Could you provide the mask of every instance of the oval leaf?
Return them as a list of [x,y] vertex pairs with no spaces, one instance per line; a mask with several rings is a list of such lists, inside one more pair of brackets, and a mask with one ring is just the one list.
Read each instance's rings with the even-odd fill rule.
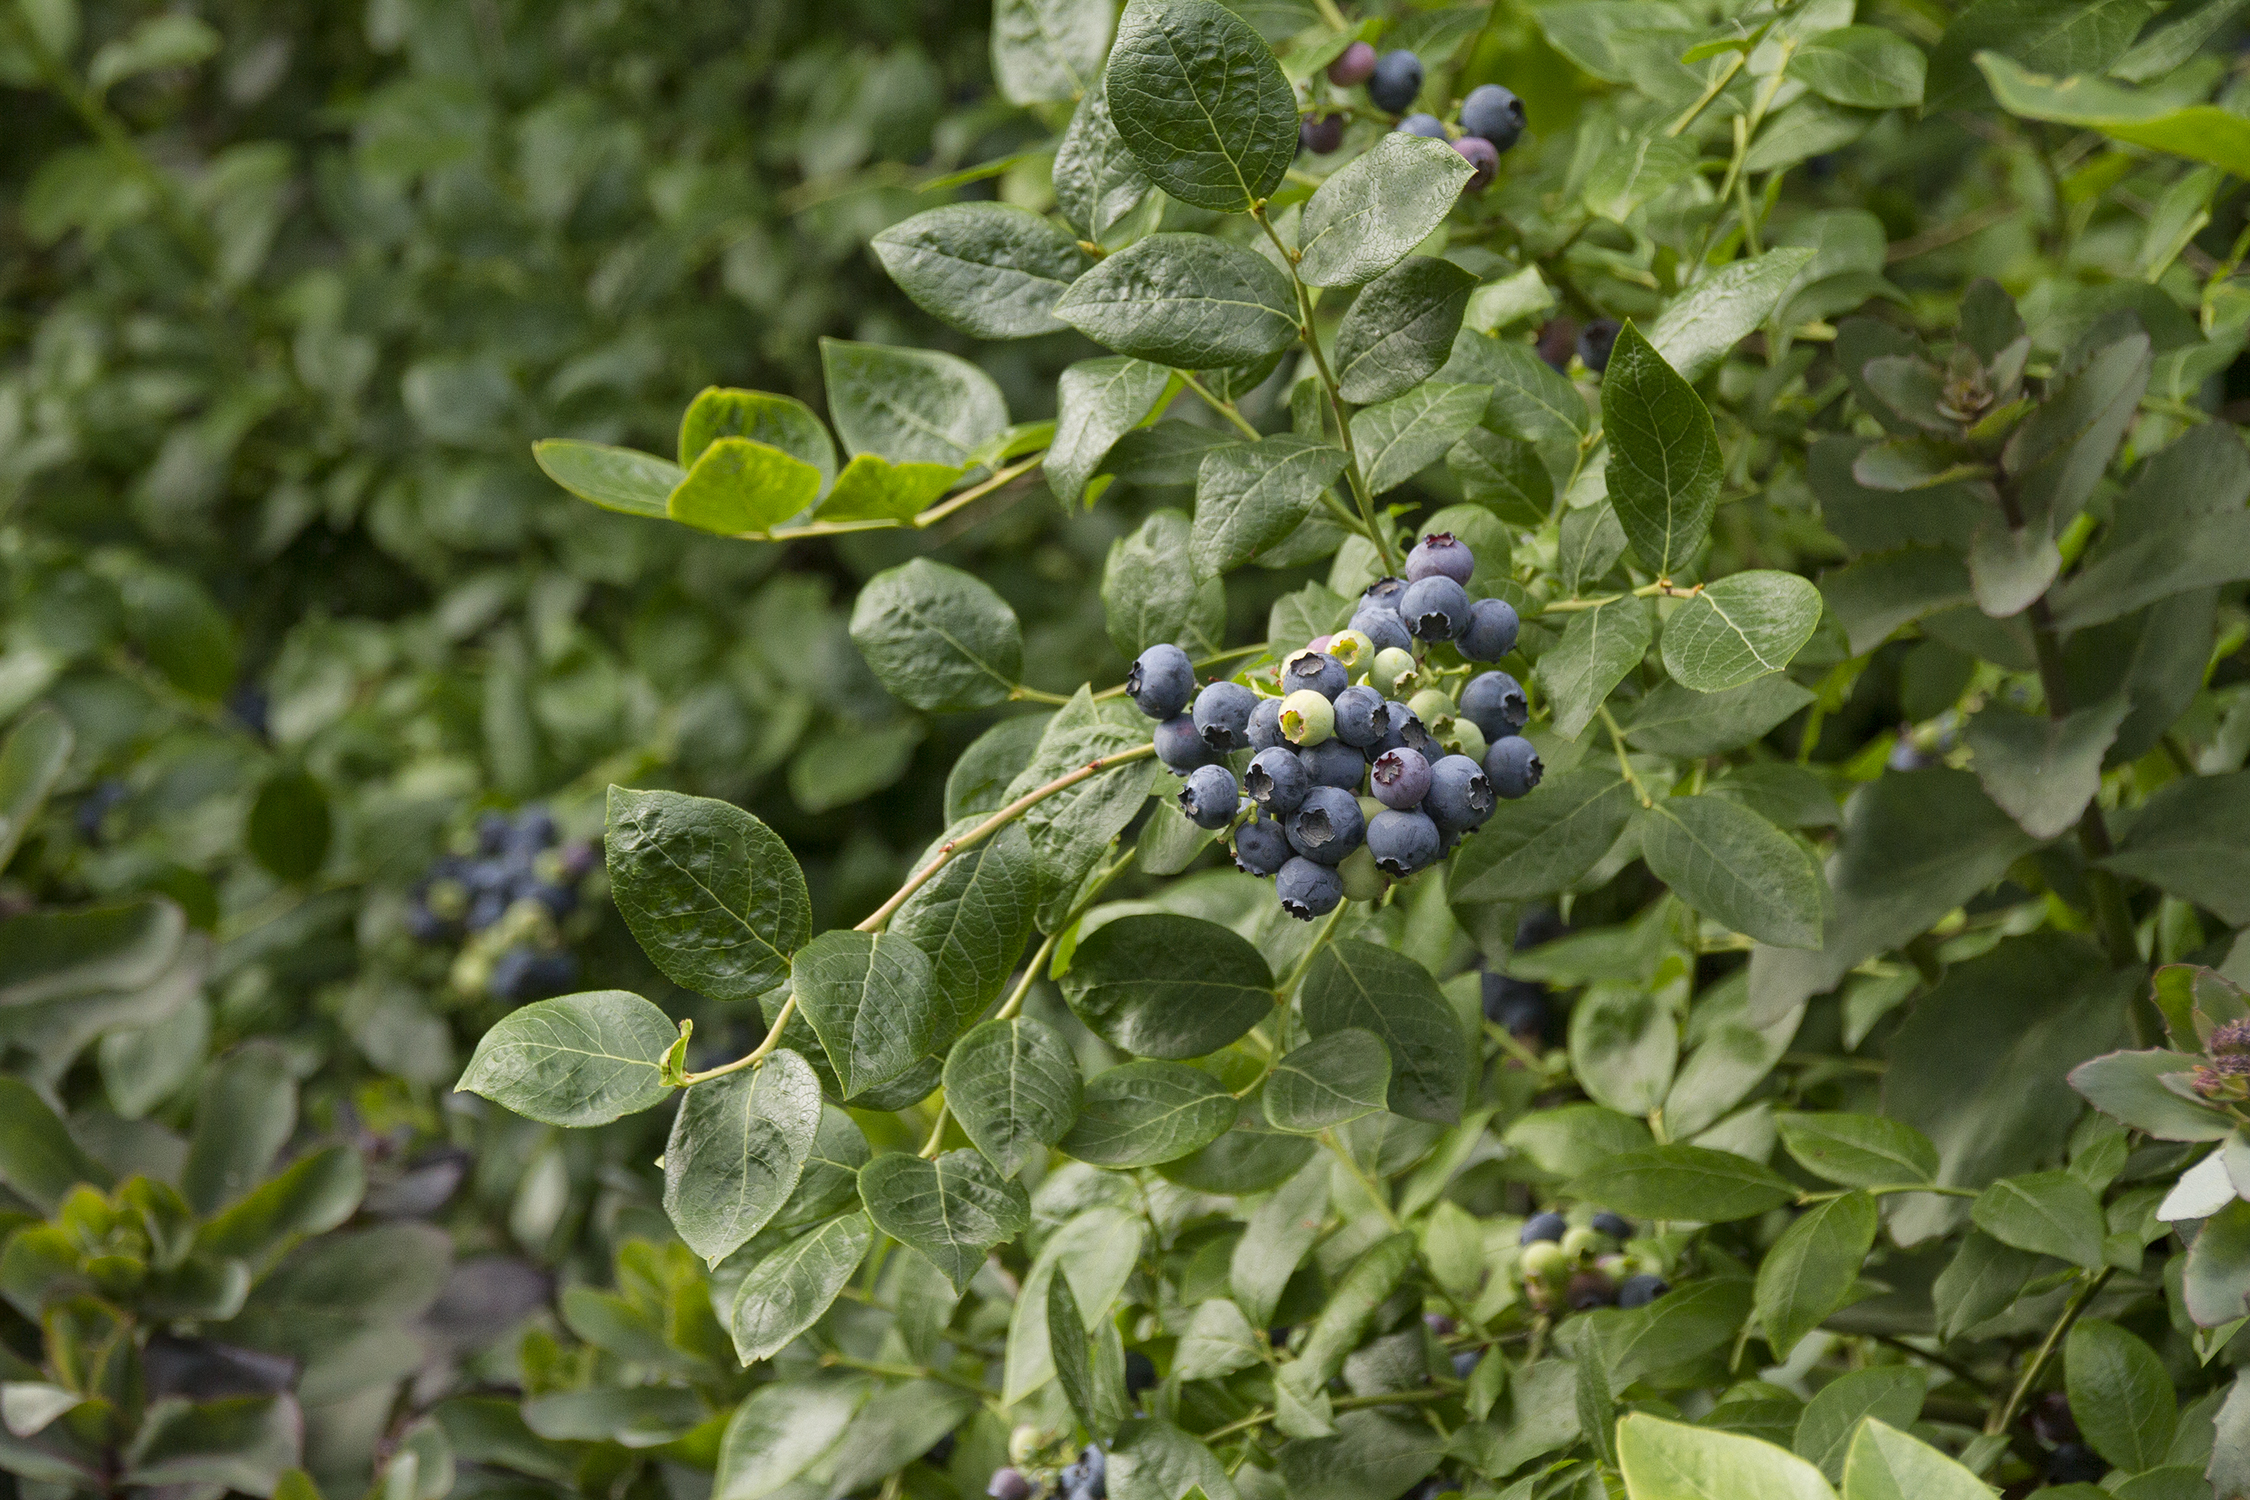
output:
[[748,1000],[776,985],[789,971],[790,955],[811,936],[810,903],[801,871],[784,842],[757,818],[730,803],[665,791],[638,791],[614,786],[609,787],[606,854],[613,899],[650,961],[671,981],[717,1000]]
[[1179,1059],[1204,1056],[1239,1038],[1274,1008],[1273,977],[1258,949],[1229,929],[1197,918],[1164,913],[1122,916],[1099,927],[1078,946],[1062,988],[1073,1010],[1095,1033],[1121,1050],[1142,1058]]
[[511,1012],[483,1036],[455,1088],[487,1097],[516,1113],[547,1124],[574,1127],[596,1126],[651,1107],[669,1092],[660,1071],[679,1029],[659,1008],[637,995],[615,990],[588,992],[530,1004]]
[[896,934],[830,930],[797,952],[791,965],[792,987],[798,1009],[812,1026],[847,1098],[900,1076],[931,1051],[941,1022],[930,960],[919,948]]
[[1116,132],[1147,177],[1172,196],[1199,207],[1240,213],[1274,193],[1297,151],[1298,117],[1294,92],[1267,44],[1248,23],[1210,0],[1132,0],[1120,23],[1103,84]]
[[1707,586],[1679,604],[1665,620],[1661,655],[1666,669],[1682,686],[1712,694],[1734,688],[1786,667],[1813,634],[1822,613],[1822,598],[1813,584],[1797,575],[1768,570],[1755,570],[1729,576]]
[[927,711],[954,711],[991,706],[1008,700],[1022,673],[1022,632],[1016,614],[994,590],[968,573],[925,558],[917,558],[870,578],[856,601],[850,621],[850,636],[870,668],[892,694],[910,706]]
[[984,339],[1015,339],[1060,331],[1053,312],[1056,301],[1093,262],[1073,238],[1044,217],[1010,205],[983,202],[954,204],[918,214],[875,235],[872,243],[887,272],[918,306],[961,332]]
[[1279,1060],[1262,1089],[1265,1116],[1276,1129],[1310,1135],[1386,1109],[1391,1068],[1390,1057],[1381,1040],[1368,1031],[1348,1027],[1300,1046]]
[[1061,1149],[1081,1161],[1113,1168],[1148,1166],[1177,1159],[1212,1142],[1234,1124],[1238,1103],[1212,1075],[1176,1062],[1146,1061],[1129,1063],[1100,1074],[1086,1084],[1080,1117],[1061,1143]]
[[771,1220],[797,1186],[822,1120],[820,1083],[804,1058],[786,1048],[772,1053],[761,1066],[697,1084],[686,1091],[665,1148],[663,1206],[684,1241],[713,1267],[749,1240]]
[[945,1100],[971,1141],[1005,1176],[1014,1176],[1025,1164],[1062,1139],[1078,1116],[1083,1088],[1077,1059],[1054,1029],[1029,1017],[984,1022],[967,1033],[952,1049],[944,1065]]

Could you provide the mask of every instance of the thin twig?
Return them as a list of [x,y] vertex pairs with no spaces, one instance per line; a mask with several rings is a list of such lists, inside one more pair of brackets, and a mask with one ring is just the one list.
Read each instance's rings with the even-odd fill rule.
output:
[[1988,1420],[1984,1430],[1987,1435],[2004,1435],[2009,1430],[2033,1388],[2064,1338],[2092,1300],[2115,1273],[2115,1267],[2105,1267],[2090,1278],[2069,1301],[2022,1374],[2005,1405]]

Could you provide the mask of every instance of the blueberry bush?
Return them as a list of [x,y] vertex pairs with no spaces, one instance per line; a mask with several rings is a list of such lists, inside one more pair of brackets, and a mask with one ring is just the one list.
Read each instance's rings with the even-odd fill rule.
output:
[[2250,490],[2239,5],[2056,1],[1338,6],[1330,0],[1002,0],[968,11],[373,5],[349,26],[251,7],[209,20],[5,0],[0,71],[25,103],[7,384],[9,625],[0,667],[0,1210],[0,1462],[20,1491],[708,1500],[1298,1500],[2250,1494]]

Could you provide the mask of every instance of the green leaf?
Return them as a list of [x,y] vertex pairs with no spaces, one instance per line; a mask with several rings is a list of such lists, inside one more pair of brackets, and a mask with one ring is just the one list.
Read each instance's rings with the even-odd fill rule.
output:
[[59,778],[69,758],[76,737],[67,720],[54,710],[43,708],[26,715],[0,744],[0,869],[4,869]]
[[1078,280],[1055,306],[1055,316],[1089,337],[1125,355],[1184,370],[1249,363],[1286,348],[1297,336],[1297,307],[1287,276],[1270,261],[1244,248],[1200,233],[1154,233],[1107,257]]
[[1582,507],[1566,507],[1559,522],[1556,571],[1563,588],[1574,595],[1598,592],[1598,584],[1609,575],[1626,550],[1627,540],[1611,506],[1605,500]]
[[196,1236],[196,1250],[209,1255],[256,1258],[297,1236],[323,1233],[345,1222],[359,1208],[366,1186],[364,1166],[356,1149],[336,1145],[307,1154],[202,1225]]
[[260,787],[247,818],[244,841],[257,862],[278,879],[293,883],[310,880],[325,864],[332,839],[333,823],[327,791],[317,778],[303,771],[281,770],[268,777]]
[[1847,1302],[1878,1228],[1876,1200],[1859,1190],[1813,1206],[1793,1222],[1761,1261],[1756,1281],[1756,1309],[1770,1346],[1785,1360],[1801,1339]]
[[2221,1328],[2250,1314],[2250,1201],[2238,1199],[2207,1219],[2189,1248],[2181,1284],[2184,1304],[2193,1322],[2201,1328]]
[[1255,1326],[1268,1324],[1292,1275],[1318,1237],[1329,1203],[1332,1163],[1326,1156],[1318,1156],[1280,1185],[1255,1208],[1230,1257],[1228,1287],[1237,1305]]
[[2101,862],[2108,868],[2146,881],[2173,896],[2202,905],[2233,927],[2250,923],[2250,772],[2238,771],[2221,775],[2184,777],[2160,788],[2137,812],[2118,844],[2117,852]]
[[2056,628],[2068,632],[2116,619],[2148,604],[2191,591],[2235,582],[2250,574],[2250,511],[2237,509],[2176,517],[2105,551],[2053,593]]
[[1308,1042],[1277,1061],[1264,1086],[1262,1098],[1265,1117],[1276,1129],[1310,1135],[1386,1109],[1391,1068],[1389,1052],[1379,1038],[1359,1028],[1346,1028]]
[[1606,1159],[1571,1185],[1572,1195],[1605,1205],[1629,1216],[1717,1223],[1752,1217],[1795,1199],[1796,1188],[1766,1167],[1736,1154],[1680,1143],[1673,1143],[1627,1152]]
[[921,556],[875,575],[862,590],[851,614],[850,636],[873,672],[895,697],[915,708],[936,713],[988,707],[1008,700],[1023,671],[1022,630],[1014,611],[992,588],[968,573]]
[[1718,365],[1742,339],[1762,326],[1780,305],[1780,300],[1813,261],[1815,251],[1799,247],[1777,248],[1754,258],[1736,261],[1702,276],[1669,304],[1646,335],[1653,349],[1683,380],[1693,383]]
[[1216,1379],[1262,1361],[1252,1326],[1235,1301],[1216,1296],[1199,1304],[1178,1344],[1172,1363],[1173,1372],[1182,1380]]
[[1346,1411],[1335,1419],[1335,1436],[1291,1441],[1280,1449],[1281,1492],[1295,1500],[1366,1500],[1375,1495],[1394,1496],[1409,1493],[1438,1466],[1446,1452],[1445,1440],[1422,1423],[1377,1410]]
[[1669,136],[1653,123],[1635,131],[1614,123],[1582,179],[1580,198],[1588,212],[1622,226],[1641,208],[1694,176],[1698,153],[1691,141]]
[[1082,1315],[1067,1275],[1056,1274],[1048,1280],[1046,1314],[1050,1351],[1057,1379],[1080,1423],[1098,1440],[1108,1440],[1131,1414],[1131,1404],[1124,1387],[1124,1352],[1113,1320],[1099,1315],[1090,1331]]
[[2136,328],[2086,354],[2072,356],[2049,381],[2041,402],[2009,438],[2001,457],[2032,533],[2060,526],[2082,507],[2104,475],[2151,379],[2152,355],[2150,337]]
[[1223,586],[1215,579],[1199,579],[1190,561],[1191,520],[1186,514],[1166,506],[1150,512],[1137,530],[1112,542],[1105,564],[1101,593],[1108,636],[1122,657],[1133,659],[1149,646],[1160,643],[1192,643],[1200,633],[1205,595],[1217,592],[1223,616]]
[[529,1004],[510,1013],[483,1035],[456,1089],[485,1096],[518,1114],[551,1125],[578,1127],[599,1125],[651,1107],[670,1092],[661,1079],[662,1063],[677,1036],[677,1027],[661,1010],[641,997],[622,991],[595,991]]
[[1664,622],[1662,658],[1667,671],[1684,686],[1700,692],[1723,692],[1785,668],[1814,633],[1822,612],[1820,591],[1796,574],[1756,569],[1732,575],[1705,586],[1674,609]]
[[1124,916],[1104,924],[1080,942],[1061,987],[1073,1011],[1102,1039],[1133,1056],[1173,1060],[1204,1056],[1236,1040],[1274,1010],[1274,977],[1257,948],[1228,928],[1190,916],[1150,913]]
[[[1134,762],[1105,771],[1034,804],[1022,820],[1032,843],[1039,878],[1040,904],[1036,917],[1044,931],[1057,931],[1081,885],[1125,827],[1148,804],[1148,769],[1143,763]],[[1005,797],[1011,801],[1099,758],[1147,745],[1150,722],[1129,703],[1118,699],[1095,704],[1089,689],[1082,686],[1071,702],[1051,717],[1031,761],[1009,786]]]
[[1466,903],[1517,900],[1560,893],[1595,867],[1615,844],[1639,806],[1630,786],[1611,770],[1588,768],[1549,777],[1527,797],[1502,803],[1475,837],[1464,840],[1450,867],[1449,893],[1454,901]]
[[298,1089],[278,1042],[256,1038],[233,1049],[205,1076],[196,1111],[196,1126],[179,1179],[182,1194],[198,1213],[209,1214],[246,1196],[264,1179],[274,1160],[292,1134],[297,1123]]
[[1784,1148],[1803,1168],[1826,1180],[1852,1187],[1877,1187],[1934,1182],[1940,1164],[1936,1150],[1920,1132],[1907,1124],[1880,1116],[1839,1111],[1802,1112],[1777,1111],[1773,1118]]
[[1319,635],[1331,633],[1344,627],[1352,612],[1352,602],[1321,584],[1309,583],[1302,588],[1284,595],[1275,601],[1268,613],[1268,640],[1274,642],[1289,643],[1309,640]]
[[1162,366],[1120,356],[1078,361],[1064,370],[1057,383],[1058,414],[1055,437],[1042,464],[1049,489],[1066,507],[1088,497],[1089,482],[1119,439],[1142,424],[1172,388],[1173,374]]
[[1485,422],[1497,431],[1528,441],[1558,455],[1567,452],[1571,457],[1561,458],[1562,472],[1567,472],[1580,440],[1590,426],[1590,415],[1583,398],[1567,378],[1544,362],[1530,344],[1499,340],[1465,331],[1456,338],[1452,360],[1438,373],[1448,381],[1490,383],[1492,391]]
[[1198,577],[1215,577],[1244,564],[1287,539],[1314,509],[1321,493],[1340,474],[1346,458],[1340,449],[1283,432],[1250,444],[1235,444],[1211,450],[1202,461],[1197,480],[1196,508],[1189,543],[1190,560]]
[[811,935],[811,911],[803,875],[785,843],[756,817],[728,803],[666,791],[640,791],[614,786],[609,789],[605,845],[612,895],[632,934],[654,965],[675,983],[720,1001],[748,1000],[779,983],[789,970],[790,957]]
[[[871,242],[886,271],[917,305],[946,324],[972,337],[998,340],[1030,337],[1061,331],[1053,307],[1070,285],[1094,263],[1074,238],[1037,213],[1000,203],[968,202],[929,210],[879,232]],[[1002,49],[1007,13],[1030,9],[1042,0],[1014,0],[999,7],[994,38],[995,54]],[[1080,4],[1106,33],[1102,6]]]
[[1467,501],[1487,507],[1499,518],[1514,525],[1536,527],[1545,523],[1554,506],[1553,482],[1533,445],[1519,438],[1505,436],[1481,425],[1472,427],[1447,455],[1446,463]]
[[176,1399],[154,1403],[133,1439],[119,1483],[134,1487],[205,1486],[270,1496],[281,1472],[296,1465],[302,1457],[303,1417],[295,1401],[285,1396],[236,1396],[194,1403]]
[[1925,111],[1980,103],[1984,94],[1975,57],[1990,48],[2031,69],[2050,74],[2099,73],[2124,53],[2157,6],[2145,0],[1978,0],[1955,16],[1931,56],[1924,100]]
[[918,946],[931,959],[933,991],[942,1012],[937,1038],[941,1047],[957,1036],[998,997],[1032,933],[1037,881],[1029,840],[1019,824],[1010,824],[992,837],[953,858],[898,909],[885,930]]
[[1974,1229],[1965,1236],[1957,1254],[1933,1283],[1933,1303],[1940,1335],[1948,1339],[1959,1337],[2011,1307],[2035,1272],[2045,1263],[2041,1256],[2008,1246]]
[[1420,385],[1395,399],[1360,409],[1351,417],[1351,435],[1370,492],[1381,496],[1443,458],[1477,422],[1491,395],[1482,387],[1431,381]]
[[1820,944],[1826,892],[1820,870],[1804,847],[1758,814],[1729,799],[1710,796],[1662,797],[1640,815],[1637,825],[1643,856],[1652,872],[1697,911],[1760,942],[1783,948],[1817,948]]
[[1615,1433],[1620,1465],[1630,1500],[1720,1500],[1724,1497],[1755,1496],[1760,1500],[1834,1500],[1834,1493],[1816,1468],[1777,1446],[1736,1434],[1673,1422],[1636,1412],[1622,1418]]
[[[2238,176],[2250,174],[2250,121],[2216,104],[2181,104],[2176,94],[2137,90],[2092,76],[2055,77],[2023,67],[1998,52],[1977,52],[1974,60],[2002,108],[2016,116],[2095,130],[2113,139],[2219,167]],[[2122,8],[2122,0],[2108,9]]]
[[1903,108],[1921,104],[1928,63],[1920,49],[1894,31],[1875,26],[1854,25],[1823,32],[1803,44],[1789,62],[1788,71],[1818,95],[1838,105],[1871,109]]
[[2102,760],[2132,706],[2129,698],[2121,697],[2074,712],[2063,721],[2019,711],[1995,699],[1971,717],[1964,733],[1983,789],[2031,836],[2045,841],[2074,826],[2100,787]]
[[1299,1010],[1308,1032],[1316,1039],[1349,1029],[1365,1030],[1381,1038],[1390,1055],[1389,1111],[1416,1120],[1450,1123],[1459,1118],[1469,1055],[1458,1014],[1439,990],[1428,970],[1407,955],[1356,938],[1339,938],[1316,957],[1299,993]]
[[1602,414],[1609,450],[1607,477],[1609,499],[1638,558],[1659,576],[1667,577],[1689,566],[1704,542],[1717,499],[1724,464],[1710,414],[1693,389],[1628,321],[1619,334],[1602,382]]
[[2050,1171],[2003,1179],[1984,1190],[1972,1204],[1971,1215],[1977,1227],[2005,1245],[2070,1261],[2092,1270],[2103,1265],[2103,1239],[2106,1229],[2099,1201],[2081,1180],[2067,1171]]
[[1019,105],[1073,100],[1095,86],[1110,41],[1113,10],[1107,0],[1000,0],[993,6],[991,53],[994,79],[1005,99]]
[[1083,1091],[1078,1061],[1055,1030],[1032,1018],[985,1021],[962,1037],[947,1056],[943,1076],[949,1108],[973,1144],[1008,1178],[1062,1139],[1079,1114]]
[[792,986],[797,1005],[816,1033],[847,1098],[899,1076],[931,1051],[946,1020],[935,992],[932,965],[922,950],[897,934],[837,930],[821,934],[794,954],[791,965]]
[[1790,1447],[1833,1481],[1845,1478],[1851,1447],[1864,1423],[1873,1420],[1903,1428],[1917,1420],[1929,1386],[1924,1371],[1911,1365],[1877,1366],[1845,1373],[1821,1388],[1803,1408]]
[[1303,1389],[1316,1388],[1342,1368],[1346,1356],[1359,1344],[1372,1318],[1394,1292],[1416,1259],[1416,1242],[1411,1234],[1393,1233],[1379,1239],[1358,1255],[1336,1286],[1299,1347],[1295,1363],[1284,1371]]
[[1795,1037],[1803,1016],[1794,1012],[1762,1028],[1750,1025],[1747,1016],[1747,985],[1736,981],[1715,986],[1698,997],[1694,1045],[1662,1099],[1663,1122],[1669,1136],[1690,1137],[1715,1124],[1751,1093],[1771,1072]]
[[1107,1486],[1114,1500],[1188,1500],[1198,1492],[1208,1500],[1238,1500],[1238,1493],[1226,1468],[1203,1442],[1162,1419],[1137,1419],[1122,1426],[1110,1451]]
[[1022,1187],[1004,1178],[974,1150],[954,1150],[927,1162],[902,1151],[878,1155],[861,1172],[861,1196],[876,1227],[920,1254],[947,1277],[957,1291],[965,1289],[992,1246],[1014,1238],[1029,1225],[1029,1204]]
[[1556,734],[1574,741],[1592,721],[1613,690],[1644,659],[1655,634],[1650,610],[1644,601],[1630,596],[1571,614],[1560,641],[1539,658],[1535,671],[1551,706],[1551,726]]
[[942,352],[823,338],[820,346],[831,417],[848,453],[874,452],[895,463],[930,463],[967,467],[975,463],[977,450],[1008,428],[1008,412],[1001,392],[990,376],[964,359]]
[[1139,207],[1153,186],[1117,132],[1110,115],[1106,89],[1094,88],[1081,97],[1053,158],[1053,182],[1058,208],[1069,222],[1094,242],[1107,242],[1113,230]]
[[1380,402],[1402,395],[1437,372],[1448,358],[1477,277],[1448,261],[1426,256],[1409,256],[1368,284],[1353,301],[1336,333],[1333,361],[1342,399],[1359,405]]
[[86,1155],[71,1138],[63,1122],[30,1086],[15,1078],[0,1078],[0,1181],[43,1212],[52,1213],[75,1186],[85,1183],[106,1190],[114,1181],[109,1172]]
[[1845,629],[1850,649],[1856,654],[1868,653],[1903,625],[1974,601],[1966,564],[1958,553],[1933,547],[1911,546],[1862,557],[1823,575],[1820,586],[1826,605]]
[[850,460],[815,513],[820,520],[888,519],[907,522],[944,495],[963,474],[959,467],[948,464],[920,463],[895,464],[875,453],[861,453]]
[[1678,1368],[1733,1342],[1753,1310],[1753,1286],[1746,1276],[1712,1276],[1676,1290],[1644,1308],[1628,1311],[1602,1309],[1593,1314],[1591,1323],[1610,1382],[1622,1387],[1663,1370]]
[[1701,693],[1668,680],[1642,700],[1625,726],[1627,738],[1634,747],[1650,753],[1681,758],[1698,758],[1725,753],[1761,739],[1814,700],[1814,694],[1783,675],[1768,674],[1736,687],[1715,693]]
[[1080,1116],[1059,1146],[1078,1160],[1113,1168],[1146,1166],[1172,1161],[1214,1141],[1235,1123],[1238,1104],[1212,1075],[1176,1062],[1138,1061],[1112,1068],[1086,1082]]
[[1146,1231],[1138,1214],[1116,1206],[1098,1205],[1075,1213],[1046,1237],[1021,1284],[1009,1319],[1002,1399],[1010,1405],[1044,1385],[1055,1374],[1047,1314],[1048,1283],[1067,1276],[1088,1330],[1108,1316],[1139,1262]]
[[783,1048],[769,1055],[761,1066],[696,1084],[686,1090],[665,1147],[663,1204],[681,1238],[713,1268],[758,1233],[786,1202],[798,1184],[823,1117],[819,1083],[808,1063],[796,1053]]
[[2072,1417],[2087,1442],[2115,1467],[2135,1474],[2164,1463],[2178,1419],[2178,1404],[2164,1363],[2143,1340],[2113,1323],[2085,1317],[2072,1326],[2064,1347],[2066,1385]]
[[721,535],[766,531],[811,505],[821,490],[822,476],[818,469],[771,445],[739,437],[722,437],[711,442],[667,500],[666,513],[670,519]]
[[793,397],[743,389],[707,387],[692,401],[682,419],[678,441],[681,473],[674,476],[675,485],[712,443],[723,437],[742,437],[776,449],[818,470],[824,485],[833,482],[837,469],[834,446],[825,426],[809,407]]
[[746,1366],[772,1357],[820,1320],[837,1298],[874,1243],[875,1229],[866,1213],[853,1211],[832,1219],[787,1241],[752,1267],[736,1291],[729,1318],[730,1333],[738,1358]]
[[798,1227],[825,1220],[858,1205],[857,1173],[872,1155],[865,1136],[848,1111],[824,1102],[819,1115],[819,1123],[796,1186],[770,1222],[775,1227]]
[[871,1382],[862,1375],[825,1371],[802,1379],[778,1380],[759,1386],[735,1409],[721,1440],[712,1492],[714,1500],[761,1500],[788,1485],[832,1449],[870,1392]]
[[1270,48],[1248,23],[1209,0],[1132,0],[1122,17],[1104,76],[1104,89],[1116,131],[1147,177],[1174,198],[1201,208],[1240,213],[1274,194],[1297,151],[1298,118],[1294,94]]
[[1843,1500],[1989,1500],[1991,1491],[1974,1472],[1932,1447],[1878,1419],[1866,1419],[1853,1440],[1843,1468]]
[[1305,204],[1298,234],[1299,275],[1309,286],[1344,287],[1366,284],[1399,263],[1446,219],[1474,169],[1446,143],[1399,132],[1381,135],[1367,151],[1330,176]]
[[2233,1129],[2229,1118],[2219,1108],[2183,1096],[2164,1084],[2165,1077],[2184,1077],[2204,1062],[2201,1056],[2162,1050],[2113,1052],[2081,1064],[2069,1074],[2069,1084],[2095,1108],[2130,1127],[2164,1141],[2210,1141],[2225,1139]]
[[105,92],[117,82],[152,71],[190,67],[214,56],[221,48],[222,36],[202,19],[182,12],[155,15],[139,22],[126,35],[104,44],[95,52],[88,66],[88,83],[96,93]]

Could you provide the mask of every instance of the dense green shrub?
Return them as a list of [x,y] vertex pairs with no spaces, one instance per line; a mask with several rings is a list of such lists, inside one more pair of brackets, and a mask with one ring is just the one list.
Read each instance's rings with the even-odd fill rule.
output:
[[[2103,1479],[2125,1494],[2245,1493],[2250,1115],[2250,794],[2243,789],[2250,465],[2227,402],[2246,333],[2229,8],[1980,0],[1967,7],[1396,6],[1001,0],[995,12],[530,6],[152,16],[11,0],[0,63],[26,124],[11,141],[10,363],[0,393],[11,611],[0,668],[0,1003],[7,1470],[42,1494],[184,1484],[204,1491],[971,1496],[993,1485],[1153,1496],[1974,1495]],[[1468,543],[1467,591],[1521,628],[1347,668],[1414,702],[1433,759],[1523,730],[1546,773],[1408,879],[1354,854],[1319,922],[1298,922],[1179,810],[1126,665],[1169,644],[1257,696],[1431,533]],[[1509,130],[1471,85],[1509,85],[1530,119],[1486,186],[1476,151],[1393,128],[1344,55],[1355,40],[1419,58],[1423,109]],[[1464,696],[1488,656],[1529,690],[1529,726]]]

